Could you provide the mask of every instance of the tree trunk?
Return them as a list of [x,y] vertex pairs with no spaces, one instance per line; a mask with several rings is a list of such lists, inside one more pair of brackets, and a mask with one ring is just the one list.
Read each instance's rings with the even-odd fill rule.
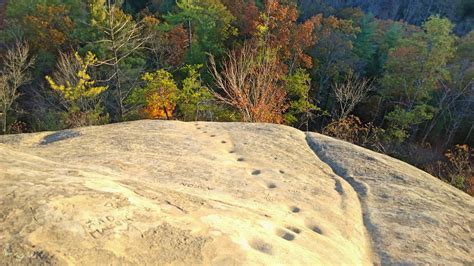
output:
[[113,75],[115,75],[115,84],[118,96],[117,99],[118,105],[118,115],[119,121],[122,121],[124,113],[123,102],[122,90],[121,85],[119,73],[120,72],[119,65],[119,55],[118,57],[119,48],[117,44],[116,38],[115,34],[116,34],[114,27],[114,16],[112,6],[110,0],[108,1],[109,15],[109,19],[110,37],[112,49],[114,55],[113,62]]
[[474,125],[471,125],[470,129],[464,140],[464,143],[467,143],[469,139],[474,128]]
[[192,55],[192,27],[191,22],[188,18],[188,41],[190,54]]
[[119,71],[117,56],[116,58],[115,56],[114,71],[116,82],[116,87],[118,95],[118,100],[119,110],[119,120],[121,121],[123,117],[124,113],[123,99],[122,90],[119,74],[120,69]]
[[461,119],[456,119],[452,124],[449,129],[448,132],[447,136],[444,142],[443,148],[445,149],[450,145],[453,138],[454,138],[455,134],[459,127],[461,123]]
[[7,109],[4,108],[4,109],[2,113],[2,131],[3,135],[5,135],[7,130]]
[[170,117],[167,109],[165,105],[163,105],[163,109],[165,113],[167,120],[170,120]]
[[424,144],[426,141],[431,132],[434,128],[440,116],[439,114],[436,114],[434,118],[431,120],[429,125],[422,139],[421,144]]

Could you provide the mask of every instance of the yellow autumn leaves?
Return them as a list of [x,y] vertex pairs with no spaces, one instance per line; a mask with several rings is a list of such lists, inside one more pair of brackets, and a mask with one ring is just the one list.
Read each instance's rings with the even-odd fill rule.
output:
[[78,100],[83,97],[88,98],[92,98],[97,96],[109,88],[106,86],[95,86],[95,82],[87,72],[89,67],[94,65],[97,61],[96,56],[91,52],[87,52],[87,53],[84,59],[76,52],[74,55],[77,62],[80,66],[76,74],[76,81],[73,85],[70,81],[66,81],[66,84],[58,84],[52,77],[48,76],[45,77],[51,88],[56,91],[60,93],[63,98],[67,101],[73,102]]
[[145,73],[142,77],[142,79],[146,84],[144,88],[145,92],[146,103],[145,111],[148,117],[154,119],[165,118],[170,119],[176,106],[176,104],[178,97],[178,88],[172,77],[171,73],[164,70],[159,70],[152,73]]

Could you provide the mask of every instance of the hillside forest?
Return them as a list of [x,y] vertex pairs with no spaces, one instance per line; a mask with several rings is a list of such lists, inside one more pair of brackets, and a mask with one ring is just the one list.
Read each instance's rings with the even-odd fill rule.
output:
[[466,32],[468,23],[459,28],[452,22],[454,14],[473,15],[474,5],[466,1],[458,1],[461,9],[448,15],[435,12],[409,20],[393,20],[371,13],[371,9],[328,4],[322,1],[270,0],[137,0],[133,1],[91,0],[1,0],[0,25],[0,129],[3,134],[11,134],[64,129],[142,119],[262,122],[284,124],[306,131],[317,131],[401,159],[474,196],[473,151],[474,133],[474,31]]

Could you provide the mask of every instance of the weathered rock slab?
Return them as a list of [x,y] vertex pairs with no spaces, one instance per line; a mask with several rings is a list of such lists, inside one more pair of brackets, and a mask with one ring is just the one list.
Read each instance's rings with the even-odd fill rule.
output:
[[0,264],[139,264],[180,265],[277,264],[306,265],[331,264],[364,265],[376,263],[431,263],[438,257],[440,263],[450,262],[468,265],[471,254],[473,199],[426,174],[401,162],[320,135],[309,135],[288,127],[264,124],[144,121],[58,131],[0,137]]
[[347,180],[356,191],[363,207],[364,223],[372,238],[374,248],[383,264],[405,265],[409,264],[438,265],[474,265],[474,202],[473,198],[436,178],[410,165],[390,157],[341,141],[322,135],[314,133],[307,133],[307,141],[320,159],[332,167],[335,173]]

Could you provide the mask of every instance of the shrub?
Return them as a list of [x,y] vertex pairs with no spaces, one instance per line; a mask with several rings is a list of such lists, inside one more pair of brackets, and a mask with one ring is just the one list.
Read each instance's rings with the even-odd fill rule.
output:
[[96,109],[85,112],[78,109],[71,110],[67,112],[62,113],[62,120],[67,128],[81,127],[85,126],[96,125],[100,125],[107,124],[109,120],[109,115],[104,113],[102,108],[96,106]]
[[473,166],[473,154],[474,150],[467,145],[457,145],[452,149],[450,149],[445,152],[445,159],[436,161],[436,162],[429,164],[425,167],[426,171],[437,177],[466,192],[473,196],[474,196],[474,174],[472,164]]
[[450,183],[462,190],[466,190],[466,183],[473,174],[472,162],[471,160],[472,154],[474,150],[467,145],[456,145],[453,149],[449,149],[445,154],[449,166],[447,175],[450,180]]
[[322,133],[326,135],[332,136],[355,144],[361,146],[380,152],[384,152],[385,150],[382,142],[381,137],[384,132],[384,130],[375,126],[371,123],[363,124],[357,116],[351,115],[347,117],[333,122],[328,125],[324,128]]
[[10,124],[8,132],[11,134],[19,134],[27,132],[27,125],[25,122],[16,120],[16,121]]

